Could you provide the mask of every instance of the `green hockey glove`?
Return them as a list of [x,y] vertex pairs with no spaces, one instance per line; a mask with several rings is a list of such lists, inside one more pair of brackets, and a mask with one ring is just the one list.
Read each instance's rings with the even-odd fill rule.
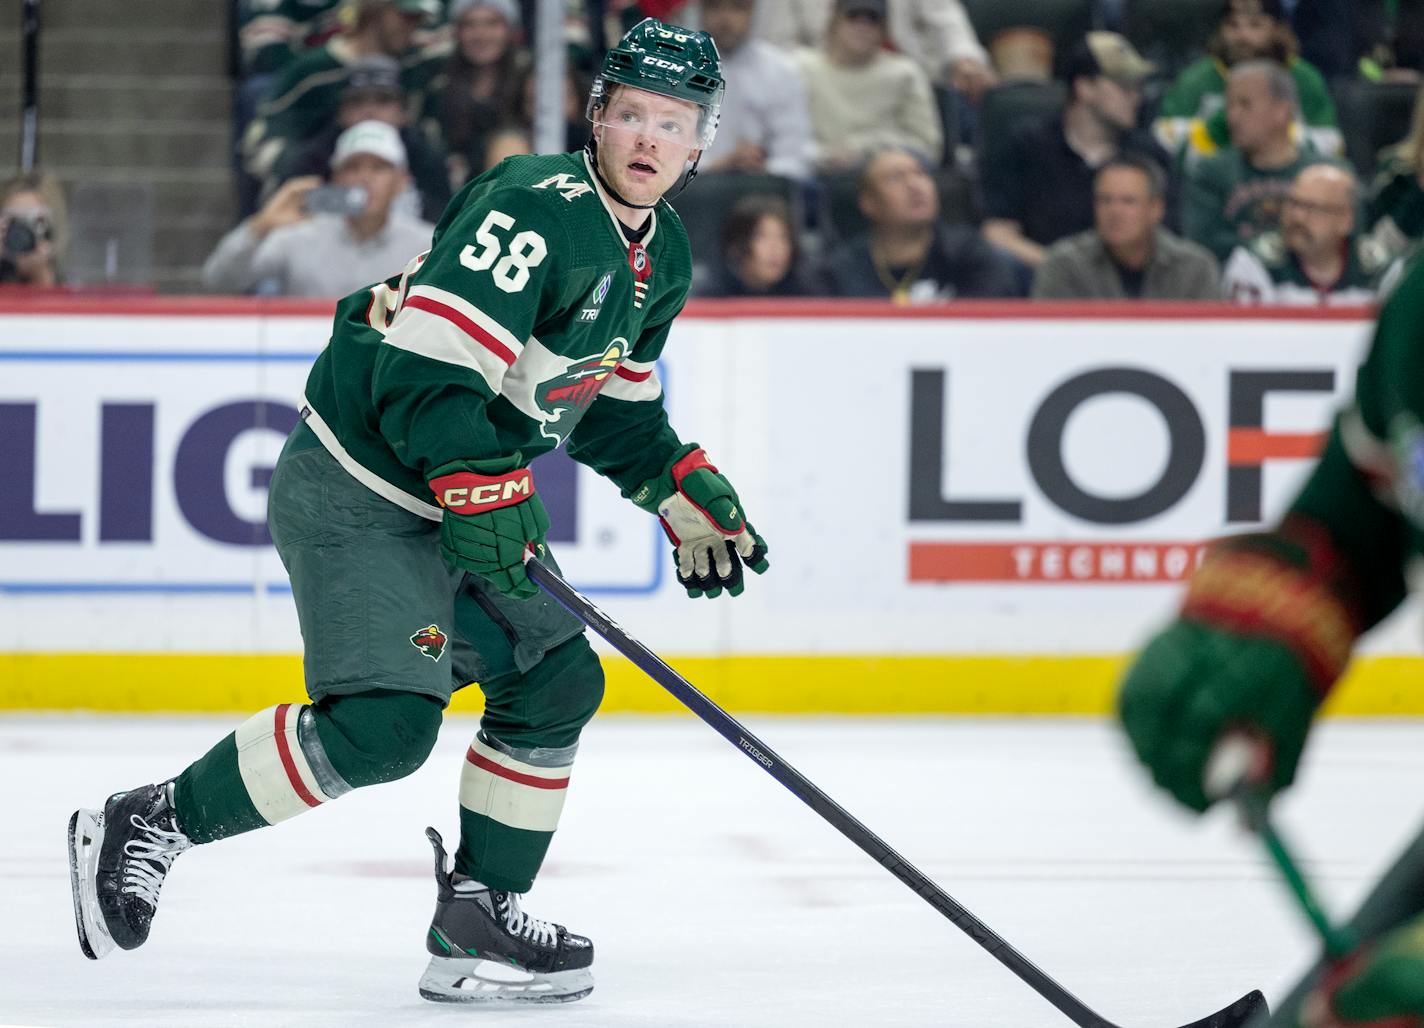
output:
[[658,516],[674,548],[678,580],[686,589],[689,597],[717,597],[724,588],[734,597],[744,591],[743,563],[760,575],[768,568],[766,543],[744,519],[738,496],[726,478],[708,461],[705,452],[695,444],[688,444],[676,452],[663,474],[644,483],[631,497],[636,505]]
[[1136,753],[1158,784],[1190,808],[1202,812],[1215,798],[1205,794],[1203,772],[1218,741],[1227,731],[1241,731],[1263,743],[1271,760],[1264,785],[1271,793],[1290,785],[1314,714],[1346,666],[1358,629],[1344,567],[1322,530],[1296,519],[1288,519],[1278,532],[1234,537],[1214,545],[1192,579],[1179,618],[1152,639],[1126,674],[1119,696],[1119,714]]
[[1301,1025],[1310,1028],[1424,1028],[1424,917],[1418,917],[1338,964],[1327,973],[1318,989],[1306,999],[1302,1008]]
[[524,567],[524,553],[532,548],[537,557],[545,554],[544,537],[550,527],[546,510],[534,490],[531,471],[517,467],[518,457],[486,461],[459,460],[442,465],[431,473],[429,485],[444,510],[440,540],[441,553],[450,565],[481,575],[505,595],[521,599],[537,596],[539,588],[527,579]]

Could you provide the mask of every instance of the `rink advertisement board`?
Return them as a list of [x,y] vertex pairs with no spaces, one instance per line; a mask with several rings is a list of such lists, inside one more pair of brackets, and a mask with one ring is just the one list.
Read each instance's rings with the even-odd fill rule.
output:
[[[691,602],[681,596],[657,525],[590,472],[557,453],[535,463],[535,481],[555,523],[551,539],[568,577],[648,644],[698,672],[709,691],[754,709],[1095,711],[1106,706],[1117,661],[1171,610],[1206,538],[1253,528],[1277,514],[1298,484],[1352,381],[1368,332],[1367,312],[1245,317],[1235,309],[971,307],[899,312],[876,305],[699,305],[678,322],[660,369],[673,423],[733,478],[751,520],[770,542],[772,570],[737,599]],[[97,653],[115,682],[209,674],[217,661],[289,676],[301,644],[288,584],[263,523],[267,483],[285,435],[296,422],[304,378],[330,327],[322,304],[155,301],[0,308],[0,706],[41,706],[49,682],[83,674],[92,704]],[[1391,681],[1415,668],[1416,618],[1404,615],[1376,634],[1370,671]],[[250,673],[224,669],[218,692],[240,707]],[[1362,703],[1360,708],[1401,710],[1397,698]]]

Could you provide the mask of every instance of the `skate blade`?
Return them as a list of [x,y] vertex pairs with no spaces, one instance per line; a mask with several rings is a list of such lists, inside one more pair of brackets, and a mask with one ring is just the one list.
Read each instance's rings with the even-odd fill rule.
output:
[[97,899],[96,882],[97,866],[104,833],[104,821],[102,812],[82,809],[76,811],[70,819],[68,833],[68,851],[76,929],[81,950],[91,960],[101,959],[114,949],[115,945],[104,923]]
[[419,983],[420,996],[432,1002],[510,1004],[571,1002],[587,996],[593,989],[593,976],[588,968],[545,974],[535,974],[498,961],[469,958],[433,957]]

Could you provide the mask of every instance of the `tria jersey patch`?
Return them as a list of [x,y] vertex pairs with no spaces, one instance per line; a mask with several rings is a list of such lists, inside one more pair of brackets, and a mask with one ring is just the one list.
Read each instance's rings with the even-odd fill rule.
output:
[[432,660],[438,662],[443,654],[448,641],[447,636],[439,629],[438,625],[432,624],[420,629],[409,637],[410,641],[419,651]]

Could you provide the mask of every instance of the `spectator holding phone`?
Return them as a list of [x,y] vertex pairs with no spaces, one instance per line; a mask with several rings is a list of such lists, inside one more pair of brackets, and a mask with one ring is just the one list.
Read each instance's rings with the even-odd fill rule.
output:
[[393,203],[408,184],[406,152],[396,128],[384,122],[369,120],[353,125],[338,138],[332,159],[331,185],[323,187],[317,175],[288,180],[259,211],[226,235],[204,265],[203,282],[209,291],[304,297],[339,297],[395,273],[414,256],[429,248],[433,225],[393,210]]

